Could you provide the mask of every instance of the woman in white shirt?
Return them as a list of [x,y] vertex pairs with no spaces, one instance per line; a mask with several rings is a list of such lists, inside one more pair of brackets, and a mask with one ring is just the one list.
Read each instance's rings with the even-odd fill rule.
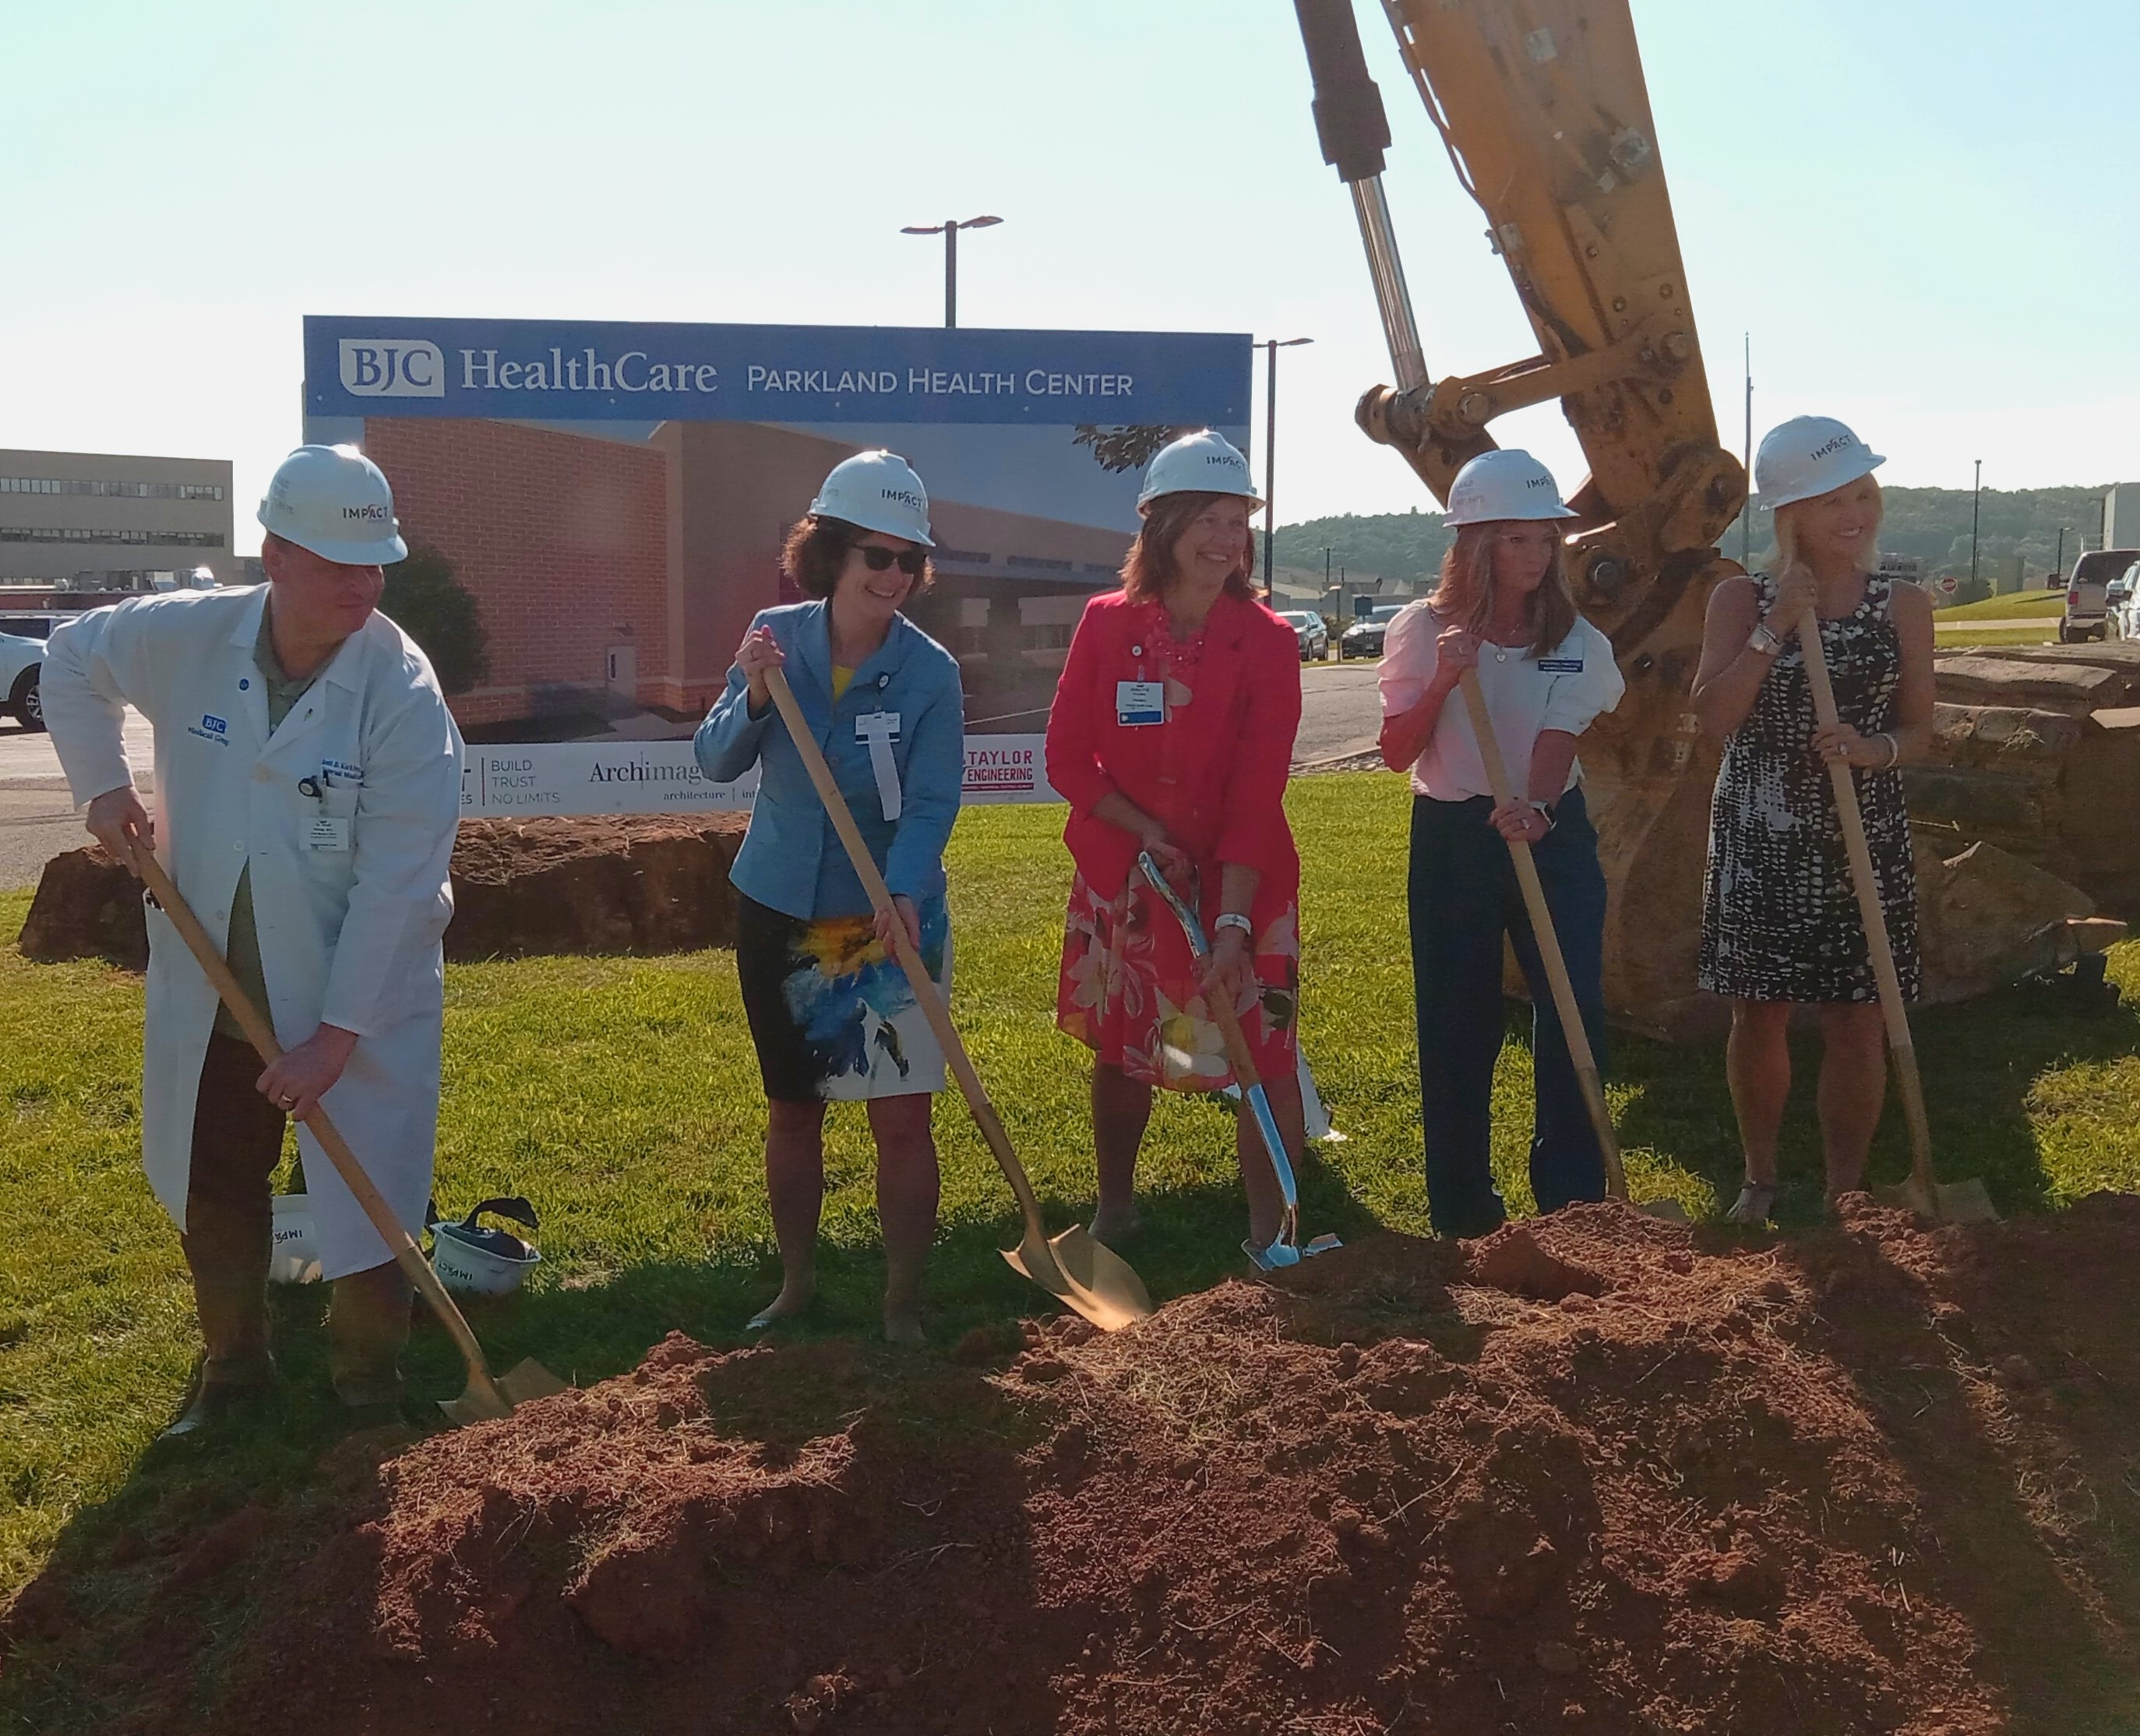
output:
[[[1536,1103],[1529,1169],[1539,1210],[1604,1197],[1604,1167],[1509,856],[1509,841],[1530,845],[1594,1052],[1603,1060],[1602,944],[1607,893],[1575,756],[1577,738],[1597,715],[1617,706],[1624,686],[1609,640],[1578,615],[1563,572],[1560,521],[1572,517],[1549,472],[1526,453],[1490,451],[1467,463],[1452,483],[1446,522],[1458,530],[1431,596],[1403,610],[1389,625],[1378,679],[1385,717],[1380,740],[1386,764],[1410,774],[1414,793],[1408,889],[1430,1215],[1438,1234],[1471,1238],[1493,1231],[1506,1215],[1490,1167],[1490,1099],[1505,1023],[1501,997],[1503,935],[1509,937],[1532,992]],[[1504,759],[1524,793],[1498,807],[1458,684],[1475,669]]]

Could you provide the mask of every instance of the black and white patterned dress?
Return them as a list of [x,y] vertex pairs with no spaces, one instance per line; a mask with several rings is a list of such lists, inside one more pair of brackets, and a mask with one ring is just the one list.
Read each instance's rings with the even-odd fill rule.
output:
[[[1701,988],[1732,998],[1804,1003],[1872,1002],[1878,998],[1828,768],[1810,748],[1815,720],[1804,655],[1794,632],[1773,661],[1750,712],[1726,743],[1712,801],[1699,979]],[[1868,736],[1896,728],[1902,655],[1889,608],[1892,581],[1868,575],[1861,603],[1848,616],[1819,623],[1839,718]],[[1853,776],[1902,994],[1916,999],[1920,983],[1913,860],[1901,775],[1895,771],[1857,771]],[[1775,580],[1765,573],[1753,576],[1763,611],[1775,596]]]

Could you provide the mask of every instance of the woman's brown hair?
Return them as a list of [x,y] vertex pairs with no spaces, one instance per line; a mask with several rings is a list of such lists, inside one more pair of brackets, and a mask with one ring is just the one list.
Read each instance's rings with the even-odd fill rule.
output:
[[[1493,618],[1495,591],[1493,572],[1494,538],[1509,520],[1461,525],[1444,557],[1431,600],[1435,614],[1485,639]],[[1573,626],[1578,614],[1565,574],[1563,543],[1556,533],[1547,571],[1529,599],[1528,624],[1532,637],[1526,650],[1534,657],[1545,655],[1564,640]]]
[[[835,591],[849,550],[871,532],[867,528],[828,515],[805,515],[788,532],[780,555],[783,570],[806,596],[819,600],[829,600]],[[935,576],[932,564],[926,564],[900,606],[907,607],[932,588]]]
[[[1155,601],[1177,574],[1173,552],[1176,544],[1191,523],[1213,503],[1239,498],[1220,493],[1194,492],[1163,495],[1152,502],[1121,569],[1125,595],[1132,601]],[[1256,595],[1249,579],[1253,562],[1254,537],[1244,536],[1241,558],[1225,581],[1225,593],[1253,601]]]

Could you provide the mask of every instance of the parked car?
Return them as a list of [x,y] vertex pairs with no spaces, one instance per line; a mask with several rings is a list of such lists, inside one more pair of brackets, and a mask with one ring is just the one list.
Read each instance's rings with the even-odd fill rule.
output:
[[71,611],[63,614],[35,611],[32,612],[0,612],[0,633],[41,640],[47,640],[55,627],[63,620],[73,618]]
[[2105,596],[2111,581],[2123,575],[2140,557],[2140,549],[2126,548],[2085,553],[2077,558],[2068,581],[2064,607],[2059,630],[2059,643],[2069,643],[2106,637],[2108,614]]
[[1405,605],[1401,603],[1378,604],[1343,631],[1339,639],[1338,659],[1341,662],[1353,658],[1379,659],[1382,654],[1387,627]]
[[44,726],[40,692],[40,670],[46,648],[43,638],[0,631],[0,693],[6,695],[6,706],[27,729],[42,731]]
[[2140,561],[2137,561],[2106,586],[2107,638],[2140,641]]
[[1312,610],[1280,611],[1280,618],[1293,626],[1296,633],[1301,661],[1321,660],[1326,657],[1329,649],[1328,627],[1322,616]]

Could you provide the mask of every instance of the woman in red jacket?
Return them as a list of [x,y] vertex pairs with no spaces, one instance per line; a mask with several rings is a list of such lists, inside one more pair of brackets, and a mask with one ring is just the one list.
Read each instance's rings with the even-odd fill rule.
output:
[[[1134,1170],[1156,1085],[1185,1091],[1219,1090],[1234,1081],[1206,995],[1230,997],[1295,1164],[1303,1141],[1296,1067],[1298,860],[1282,806],[1301,705],[1297,635],[1255,598],[1249,516],[1260,503],[1242,454],[1208,429],[1179,439],[1153,459],[1138,504],[1144,522],[1123,566],[1123,589],[1089,602],[1072,641],[1046,733],[1048,776],[1072,807],[1064,836],[1075,863],[1058,991],[1058,1027],[1094,1050],[1092,1105],[1099,1174],[1094,1236],[1117,1242],[1137,1228]],[[1244,1102],[1236,1140],[1254,1247],[1269,1247],[1280,1230],[1281,1195]],[[1135,868],[1146,850],[1200,914],[1213,952],[1200,968],[1174,916]]]

